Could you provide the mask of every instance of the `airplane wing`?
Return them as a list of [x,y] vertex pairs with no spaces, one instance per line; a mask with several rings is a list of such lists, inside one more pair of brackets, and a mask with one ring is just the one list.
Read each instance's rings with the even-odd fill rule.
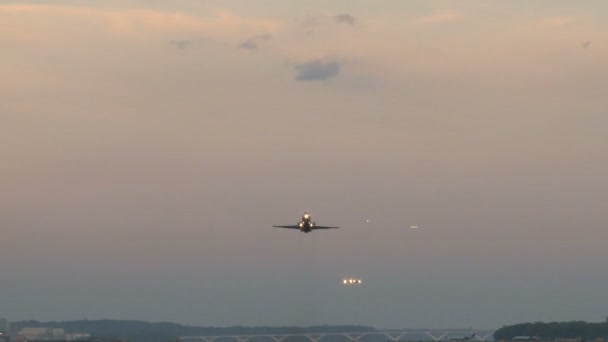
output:
[[272,227],[282,228],[294,229],[298,229],[302,228],[298,225],[288,225],[284,226],[274,226]]
[[341,227],[336,227],[324,226],[320,226],[314,225],[316,226],[311,227],[311,229],[337,229]]

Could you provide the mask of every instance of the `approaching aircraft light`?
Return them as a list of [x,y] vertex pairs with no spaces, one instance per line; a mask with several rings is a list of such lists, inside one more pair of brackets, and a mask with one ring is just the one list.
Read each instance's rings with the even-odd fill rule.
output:
[[316,223],[311,221],[311,216],[309,213],[305,213],[302,217],[300,223],[299,221],[296,225],[274,226],[273,227],[293,229],[298,229],[304,233],[308,233],[312,231],[312,230],[321,229],[335,229],[340,227],[320,226],[316,225]]
[[359,278],[344,278],[342,281],[343,284],[349,286],[357,285],[362,284],[362,280]]

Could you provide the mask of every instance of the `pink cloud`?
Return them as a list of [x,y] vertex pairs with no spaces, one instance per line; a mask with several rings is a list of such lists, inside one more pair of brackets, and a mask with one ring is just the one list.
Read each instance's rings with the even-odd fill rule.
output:
[[428,16],[422,17],[417,20],[418,23],[429,24],[434,24],[448,22],[457,20],[462,18],[463,17],[462,13],[456,12],[447,12],[445,13],[441,13],[435,14]]
[[279,26],[277,22],[269,19],[261,18],[251,18],[239,16],[225,11],[216,11],[211,15],[207,16],[195,15],[179,12],[166,12],[153,10],[135,9],[114,9],[74,6],[46,5],[0,5],[0,19],[33,19],[25,26],[22,20],[19,20],[18,24],[22,33],[34,30],[38,31],[49,21],[54,21],[53,27],[59,27],[71,29],[68,23],[56,25],[56,19],[85,19],[88,23],[117,34],[130,34],[147,33],[151,31],[162,32],[186,31],[191,32],[204,33],[209,35],[228,36],[245,32],[256,32],[273,33]]

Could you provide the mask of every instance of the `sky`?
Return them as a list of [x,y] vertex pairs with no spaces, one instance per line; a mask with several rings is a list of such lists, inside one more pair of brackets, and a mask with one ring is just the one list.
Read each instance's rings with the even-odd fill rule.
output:
[[[576,320],[602,321],[606,318],[608,175],[608,1],[570,1],[438,1],[310,0],[306,1],[92,0],[0,1],[0,242],[0,316],[10,320],[137,319],[209,326],[264,325],[366,324],[388,328],[498,327],[518,322]],[[318,224],[337,225],[342,229],[305,234],[271,226],[296,223],[306,210]],[[362,277],[362,287],[343,287],[342,277]]]

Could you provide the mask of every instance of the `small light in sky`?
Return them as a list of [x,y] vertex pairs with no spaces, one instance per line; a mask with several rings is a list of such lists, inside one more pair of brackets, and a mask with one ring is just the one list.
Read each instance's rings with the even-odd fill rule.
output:
[[414,225],[410,226],[410,229],[418,229],[418,226]]
[[368,219],[366,219],[366,223],[369,223],[371,221]]

